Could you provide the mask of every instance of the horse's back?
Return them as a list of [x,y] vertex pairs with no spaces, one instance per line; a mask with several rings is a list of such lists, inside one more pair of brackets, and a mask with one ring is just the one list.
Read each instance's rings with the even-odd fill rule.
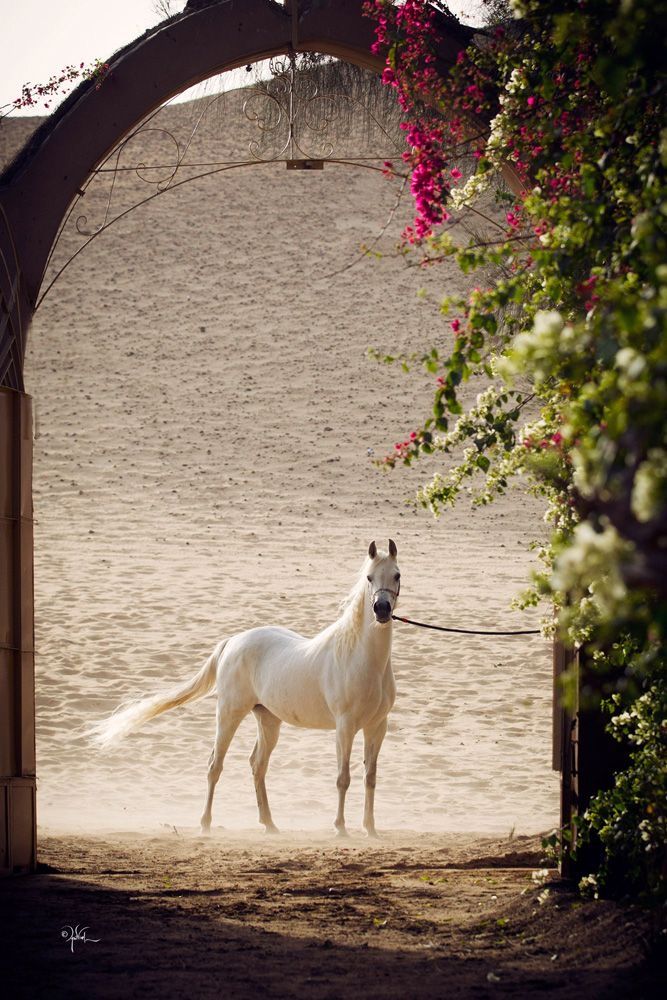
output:
[[295,651],[309,642],[306,638],[295,631],[279,626],[258,626],[236,634],[228,641],[227,648],[230,655],[235,655],[251,653],[255,655],[263,655],[272,653],[273,651],[286,652]]

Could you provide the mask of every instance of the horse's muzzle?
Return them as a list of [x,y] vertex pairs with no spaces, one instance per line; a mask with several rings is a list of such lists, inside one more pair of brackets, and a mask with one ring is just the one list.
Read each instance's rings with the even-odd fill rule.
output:
[[390,602],[384,599],[380,599],[375,602],[373,606],[373,611],[378,622],[378,623],[385,624],[391,620],[392,608]]

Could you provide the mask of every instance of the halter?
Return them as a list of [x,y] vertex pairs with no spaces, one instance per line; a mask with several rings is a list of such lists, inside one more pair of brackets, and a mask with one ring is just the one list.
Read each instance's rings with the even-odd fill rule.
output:
[[398,590],[393,590],[389,588],[379,588],[376,590],[371,592],[371,598],[372,602],[374,604],[376,595],[380,593],[388,593],[394,597],[397,601],[400,593],[400,579],[398,585]]

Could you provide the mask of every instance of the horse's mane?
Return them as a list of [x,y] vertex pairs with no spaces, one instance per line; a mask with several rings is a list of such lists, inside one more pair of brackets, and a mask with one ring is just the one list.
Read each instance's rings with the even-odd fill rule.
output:
[[[340,602],[338,618],[310,641],[312,652],[319,652],[324,645],[333,639],[336,657],[341,659],[348,655],[360,637],[363,629],[367,586],[367,577],[375,561],[369,557],[363,563],[358,578],[345,598]],[[378,550],[377,555],[378,560],[387,557],[388,553]]]
[[361,634],[364,620],[365,601],[367,585],[367,573],[372,561],[368,558],[364,563],[357,580],[348,594],[340,604],[339,616],[333,626],[336,632],[336,653],[342,656],[351,649]]
[[[367,589],[367,576],[376,560],[367,557],[362,566],[357,580],[347,595],[340,604],[339,616],[336,620],[322,635],[328,637],[334,634],[334,647],[337,658],[343,658],[348,655],[362,634],[364,622],[365,604]],[[387,552],[378,550],[376,559],[380,560],[388,556]]]

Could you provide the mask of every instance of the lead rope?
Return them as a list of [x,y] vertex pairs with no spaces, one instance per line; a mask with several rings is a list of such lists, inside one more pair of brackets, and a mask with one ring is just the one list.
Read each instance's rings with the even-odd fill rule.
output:
[[393,614],[391,615],[393,620],[420,627],[445,632],[472,635],[501,636],[532,635],[537,635],[542,634],[540,630],[493,631],[472,630],[456,628],[446,627],[421,622]]

